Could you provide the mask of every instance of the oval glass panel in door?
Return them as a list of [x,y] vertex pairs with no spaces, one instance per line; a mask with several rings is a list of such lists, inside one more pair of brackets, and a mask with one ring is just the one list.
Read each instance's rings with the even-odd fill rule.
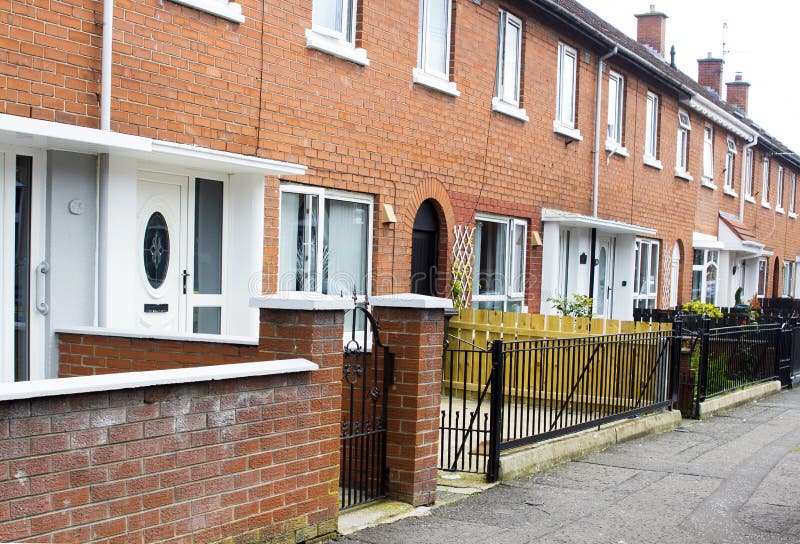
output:
[[168,227],[164,216],[159,212],[154,212],[150,217],[145,228],[143,250],[143,261],[146,277],[151,287],[157,289],[163,284],[169,268],[170,246],[170,241]]

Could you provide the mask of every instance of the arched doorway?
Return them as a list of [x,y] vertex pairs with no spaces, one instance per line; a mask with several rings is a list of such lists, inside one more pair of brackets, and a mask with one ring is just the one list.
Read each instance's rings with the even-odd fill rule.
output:
[[412,233],[411,264],[411,293],[433,296],[437,296],[438,292],[436,286],[438,271],[439,233],[439,220],[436,208],[431,200],[425,200],[420,206],[415,216]]

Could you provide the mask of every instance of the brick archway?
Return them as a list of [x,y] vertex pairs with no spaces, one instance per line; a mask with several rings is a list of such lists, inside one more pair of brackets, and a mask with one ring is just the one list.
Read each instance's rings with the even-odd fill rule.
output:
[[[414,189],[406,201],[400,221],[399,241],[401,241],[401,247],[406,247],[409,251],[411,246],[413,227],[416,214],[423,202],[430,201],[436,210],[439,221],[439,264],[436,285],[439,296],[449,297],[448,287],[450,283],[449,273],[451,260],[450,249],[452,242],[452,231],[455,224],[455,216],[452,204],[446,189],[440,181],[432,178],[427,178],[420,182]],[[410,280],[411,263],[409,258],[404,258],[402,272],[405,278],[402,284],[405,290],[409,291],[411,287]],[[404,251],[404,255],[408,256],[408,251]]]

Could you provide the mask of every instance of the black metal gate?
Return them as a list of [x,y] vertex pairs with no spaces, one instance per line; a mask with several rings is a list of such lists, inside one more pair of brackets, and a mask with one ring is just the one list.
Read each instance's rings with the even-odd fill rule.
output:
[[388,478],[386,462],[386,435],[388,388],[393,382],[394,354],[380,342],[377,324],[371,314],[364,307],[358,306],[346,314],[347,320],[350,324],[349,341],[345,344],[342,389],[342,424],[340,478],[339,487],[341,510],[385,497]]

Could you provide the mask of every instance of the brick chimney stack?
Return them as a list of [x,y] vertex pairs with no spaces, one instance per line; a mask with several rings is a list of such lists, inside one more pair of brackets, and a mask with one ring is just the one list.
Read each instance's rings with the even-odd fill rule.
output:
[[737,72],[735,75],[735,80],[726,84],[727,89],[726,100],[728,103],[737,107],[745,113],[746,116],[748,109],[748,99],[750,83],[742,81],[742,72]]
[[702,86],[707,87],[715,91],[721,98],[723,68],[724,60],[720,58],[714,58],[709,51],[707,58],[698,59],[698,83]]
[[655,4],[650,4],[650,12],[634,15],[637,19],[637,42],[648,46],[654,50],[663,58],[665,57],[665,35],[667,15],[661,12],[656,11]]

